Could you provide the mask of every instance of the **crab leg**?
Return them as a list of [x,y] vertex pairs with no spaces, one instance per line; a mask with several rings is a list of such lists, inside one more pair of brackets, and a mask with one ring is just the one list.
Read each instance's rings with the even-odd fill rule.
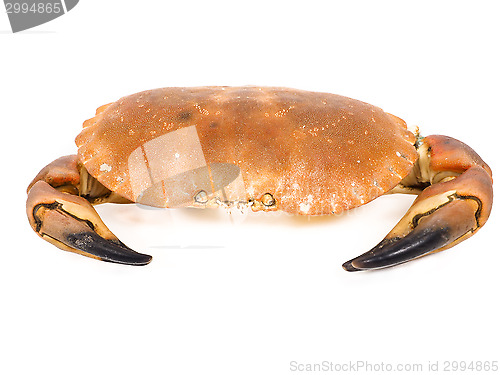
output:
[[93,207],[91,203],[95,204],[107,202],[124,203],[129,202],[109,191],[89,175],[83,166],[78,164],[76,154],[57,159],[42,170],[28,187],[27,213],[30,224],[37,234],[44,239],[62,249],[105,261],[133,265],[146,265],[152,260],[151,256],[135,252],[122,243],[104,224]]
[[491,170],[483,160],[467,145],[450,137],[435,135],[424,138],[418,149],[419,159],[412,173],[402,181],[398,191],[406,189],[410,191],[421,190],[421,192],[405,215],[387,236],[376,246],[366,253],[343,264],[344,269],[348,271],[356,271],[389,267],[435,252],[447,249],[473,235],[486,221],[490,213],[493,199],[492,176]]

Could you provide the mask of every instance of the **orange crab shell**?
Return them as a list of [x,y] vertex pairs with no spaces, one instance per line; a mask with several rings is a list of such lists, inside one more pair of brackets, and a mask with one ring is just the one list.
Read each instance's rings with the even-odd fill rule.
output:
[[165,88],[146,91],[128,96],[98,109],[95,117],[84,122],[84,129],[76,139],[79,158],[89,173],[109,189],[132,201],[160,207],[191,206],[203,207],[212,202],[252,202],[257,209],[279,209],[290,213],[311,215],[339,213],[366,203],[395,187],[411,170],[417,157],[414,134],[408,130],[404,121],[372,105],[342,96],[282,88],[236,87],[196,87],[192,88]]

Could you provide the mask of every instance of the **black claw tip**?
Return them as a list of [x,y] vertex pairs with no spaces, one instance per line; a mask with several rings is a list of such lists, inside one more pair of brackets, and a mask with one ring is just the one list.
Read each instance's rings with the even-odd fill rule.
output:
[[352,265],[352,261],[347,261],[349,262],[346,262],[342,265],[343,269],[349,272],[352,272],[361,271],[361,269],[356,268]]
[[445,227],[435,228],[418,228],[417,228],[404,237],[399,238],[385,239],[369,251],[343,264],[345,271],[356,271],[385,268],[400,264],[419,257],[442,247],[450,241],[449,234],[449,228]]
[[152,258],[150,255],[139,253],[129,248],[120,241],[108,240],[101,237],[94,232],[86,232],[82,233],[74,233],[67,236],[66,241],[67,244],[83,253],[93,257],[97,257],[104,261],[129,265],[146,265],[151,262]]

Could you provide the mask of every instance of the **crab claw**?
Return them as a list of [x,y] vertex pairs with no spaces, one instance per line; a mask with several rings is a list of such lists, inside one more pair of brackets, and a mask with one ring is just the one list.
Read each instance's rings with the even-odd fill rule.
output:
[[434,135],[425,138],[418,150],[420,157],[413,174],[402,182],[406,187],[418,188],[432,183],[422,191],[405,215],[395,227],[379,244],[369,251],[343,264],[343,268],[348,271],[357,271],[390,267],[435,252],[442,251],[455,245],[474,234],[488,219],[491,209],[493,197],[491,170],[470,147],[461,142],[449,137]]
[[39,236],[64,250],[73,252],[93,258],[105,261],[130,265],[146,265],[152,260],[151,256],[136,252],[125,245],[106,227],[91,204],[85,199],[81,197],[64,193],[55,189],[44,181],[40,180],[32,185],[29,191],[27,203],[27,213],[31,226]]

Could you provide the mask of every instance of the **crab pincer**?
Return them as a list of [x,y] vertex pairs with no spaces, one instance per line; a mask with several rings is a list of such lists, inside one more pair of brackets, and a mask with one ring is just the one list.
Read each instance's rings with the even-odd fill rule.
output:
[[300,215],[321,215],[338,214],[365,204],[383,194],[399,192],[419,195],[407,213],[387,236],[373,249],[343,265],[346,271],[355,271],[385,268],[449,248],[469,237],[485,224],[491,211],[493,196],[491,168],[468,146],[450,137],[435,135],[422,138],[409,130],[403,120],[367,103],[337,95],[271,87],[173,87],[146,91],[125,97],[98,108],[94,117],[84,122],[82,131],[77,138],[78,154],[57,159],[39,172],[28,188],[27,213],[30,224],[36,233],[59,248],[105,261],[142,266],[151,261],[151,257],[129,249],[106,227],[92,206],[103,203],[137,203],[157,207],[188,207],[249,206],[255,211],[280,211]]
[[[109,191],[94,181],[94,191],[90,190],[84,191],[84,197],[78,196],[80,188],[85,190],[85,184],[80,184],[81,180],[76,155],[71,155],[58,159],[43,169],[30,185],[27,203],[27,213],[31,226],[39,236],[58,247],[65,250],[100,260],[131,265],[144,265],[150,263],[152,256],[135,252],[122,243],[107,227],[102,221],[89,200],[95,202],[99,199],[113,200]],[[100,190],[102,195],[95,195],[96,191]],[[122,200],[114,198],[116,203]]]
[[424,138],[418,149],[420,158],[412,174],[400,183],[405,188],[423,189],[408,211],[396,226],[379,244],[369,251],[347,262],[342,266],[348,271],[356,271],[380,268],[396,265],[431,253],[448,249],[469,237],[485,224],[491,211],[493,196],[491,168],[469,146],[451,137],[436,135]]

